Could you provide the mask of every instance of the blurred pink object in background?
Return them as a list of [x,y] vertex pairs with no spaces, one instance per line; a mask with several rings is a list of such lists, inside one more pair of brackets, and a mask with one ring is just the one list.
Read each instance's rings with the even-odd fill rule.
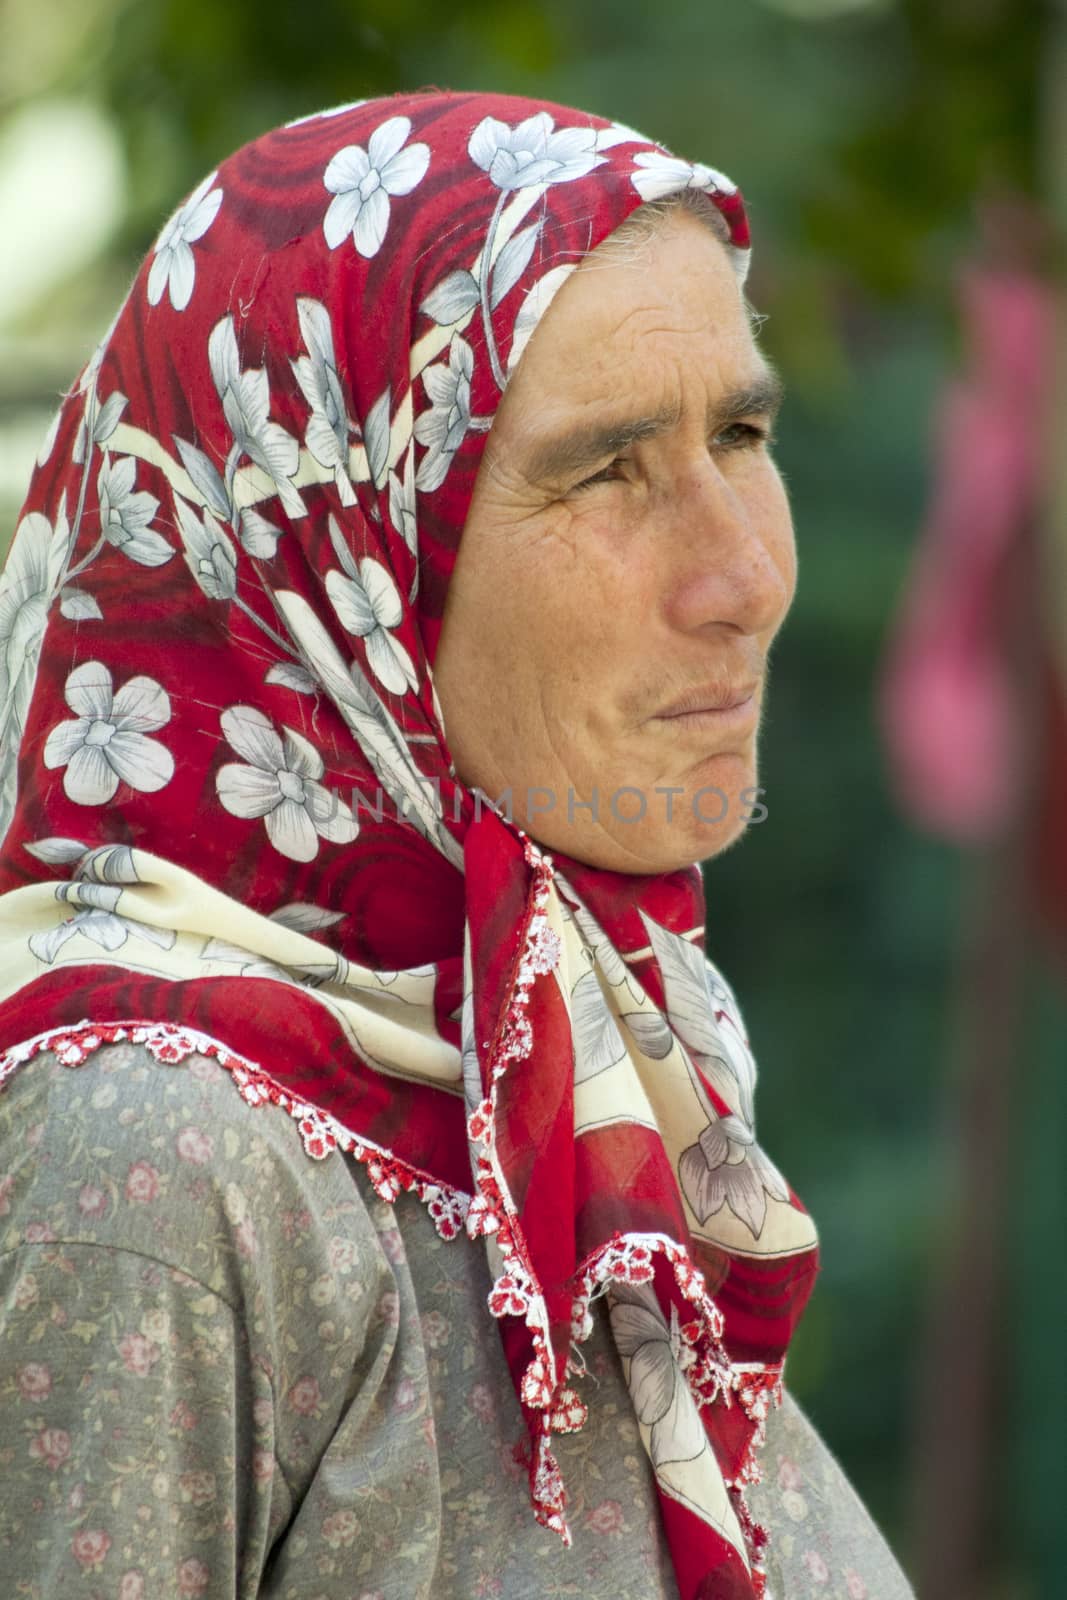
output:
[[1019,268],[971,266],[961,278],[962,323],[969,357],[969,375],[948,385],[939,410],[931,504],[891,638],[880,698],[882,723],[890,755],[892,783],[901,806],[916,824],[961,844],[979,843],[999,835],[1017,811],[1027,779],[1021,694],[1010,653],[1010,594],[1021,541],[1033,526],[1040,504],[1042,427],[1049,388],[1054,309],[1052,297],[1043,282]]

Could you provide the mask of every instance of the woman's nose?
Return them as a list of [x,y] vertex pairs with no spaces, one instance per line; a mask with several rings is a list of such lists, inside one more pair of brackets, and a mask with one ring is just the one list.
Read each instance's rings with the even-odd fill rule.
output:
[[792,522],[785,490],[770,460],[732,475],[710,457],[681,481],[672,550],[676,566],[668,603],[671,625],[687,632],[714,625],[727,626],[745,634],[772,635],[784,620],[795,591],[796,565]]

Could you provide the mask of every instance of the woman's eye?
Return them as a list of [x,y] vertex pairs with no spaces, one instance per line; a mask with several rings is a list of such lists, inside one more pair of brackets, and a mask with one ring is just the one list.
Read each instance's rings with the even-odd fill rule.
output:
[[714,444],[720,448],[731,449],[752,448],[762,444],[771,444],[770,430],[766,427],[749,423],[737,423],[728,427],[715,436]]
[[616,457],[606,466],[594,474],[574,485],[572,492],[578,492],[605,483],[615,481],[621,476],[620,469],[626,465],[628,458]]
[[[755,448],[773,443],[771,432],[767,426],[753,423],[739,422],[727,427],[714,437],[712,445],[715,449],[735,451]],[[627,468],[631,465],[631,457],[617,456],[603,468],[574,485],[570,492],[577,493],[600,485],[624,480]]]

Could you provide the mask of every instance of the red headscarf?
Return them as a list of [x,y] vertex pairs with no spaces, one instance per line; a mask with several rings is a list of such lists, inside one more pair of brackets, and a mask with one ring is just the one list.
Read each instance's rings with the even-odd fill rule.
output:
[[550,1435],[582,1425],[580,1342],[591,1326],[589,1299],[610,1289],[611,1324],[653,1468],[682,1597],[762,1595],[762,1540],[743,1503],[769,1403],[818,1262],[811,1220],[753,1138],[753,1064],[733,994],[703,956],[703,898],[697,868],[649,879],[554,863],[516,828],[465,790],[453,773],[431,675],[446,593],[488,427],[524,344],[566,274],[641,202],[691,186],[706,191],[727,219],[740,279],[749,245],[741,196],[722,174],[677,160],[629,129],[556,106],[489,96],[429,93],[355,105],[306,119],[255,141],[211,173],[166,226],[104,343],[63,405],[42,451],[0,591],[0,945],[0,1078],[44,1046],[79,1065],[103,1039],[142,1038],[162,1059],[211,1050],[252,1104],[269,1098],[297,1116],[309,1155],[351,1150],[386,1198],[416,1187],[445,1235],[485,1235],[495,1280],[490,1300],[531,1435],[531,1491],[539,1518],[570,1539]]

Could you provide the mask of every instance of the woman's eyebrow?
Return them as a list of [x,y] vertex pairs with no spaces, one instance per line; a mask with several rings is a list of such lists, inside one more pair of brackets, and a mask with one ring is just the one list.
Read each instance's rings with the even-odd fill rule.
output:
[[543,438],[533,445],[523,465],[523,474],[529,481],[550,483],[565,479],[625,450],[636,443],[654,438],[669,430],[678,420],[678,409],[672,408],[646,417],[612,420],[570,428],[565,432]]
[[782,405],[785,393],[783,381],[777,371],[767,363],[753,381],[721,395],[709,408],[708,419],[709,433],[746,416],[766,416],[773,421]]
[[[545,437],[533,443],[523,463],[523,475],[529,482],[542,483],[559,482],[580,474],[637,443],[654,439],[678,424],[678,408],[671,407],[649,416],[617,419],[570,428],[565,432]],[[783,402],[784,386],[777,372],[769,365],[750,382],[719,396],[708,410],[709,434],[745,416],[765,415],[773,419]]]

